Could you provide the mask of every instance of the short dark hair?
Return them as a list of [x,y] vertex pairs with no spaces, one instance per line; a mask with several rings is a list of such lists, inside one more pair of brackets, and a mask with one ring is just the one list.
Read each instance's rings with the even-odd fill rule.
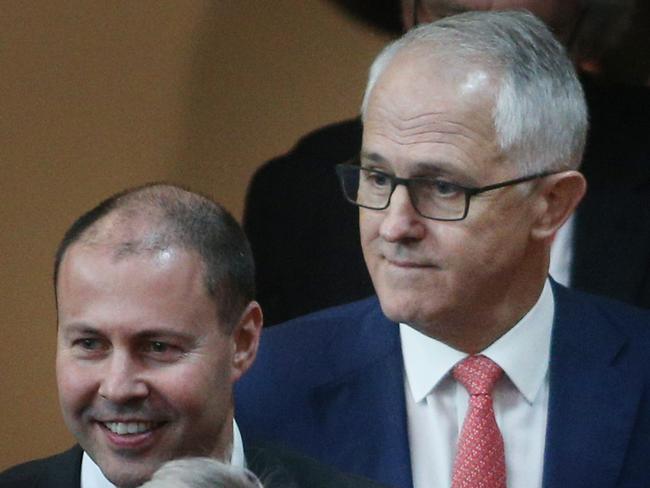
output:
[[75,241],[94,240],[95,231],[101,230],[101,223],[107,216],[119,213],[122,220],[127,221],[139,215],[146,215],[156,233],[155,239],[144,242],[121,242],[116,244],[116,251],[121,255],[171,246],[198,252],[204,264],[205,285],[208,292],[217,302],[220,320],[233,328],[247,304],[254,299],[255,291],[254,277],[255,273],[251,249],[243,230],[231,214],[220,205],[209,198],[174,185],[158,183],[153,183],[127,190],[111,196],[78,218],[65,233],[55,255],[53,279],[56,294],[59,269],[66,252]]

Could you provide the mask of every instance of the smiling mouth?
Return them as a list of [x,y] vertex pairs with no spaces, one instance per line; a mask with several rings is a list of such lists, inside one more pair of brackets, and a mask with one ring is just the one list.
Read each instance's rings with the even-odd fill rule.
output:
[[156,428],[161,425],[160,423],[148,422],[102,422],[101,424],[114,434],[121,435],[135,435],[148,432]]

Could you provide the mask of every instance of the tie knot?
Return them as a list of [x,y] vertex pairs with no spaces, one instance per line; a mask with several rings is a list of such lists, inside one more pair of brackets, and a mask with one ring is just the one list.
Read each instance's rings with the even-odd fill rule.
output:
[[499,366],[487,357],[482,355],[468,357],[456,365],[453,370],[453,377],[464,386],[470,395],[490,395],[495,383],[501,376],[503,372]]

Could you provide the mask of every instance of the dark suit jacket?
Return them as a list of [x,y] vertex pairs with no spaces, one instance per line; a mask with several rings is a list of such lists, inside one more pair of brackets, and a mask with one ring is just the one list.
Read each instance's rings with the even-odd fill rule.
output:
[[[354,476],[343,475],[311,459],[274,446],[265,445],[246,447],[246,456],[248,468],[256,474],[266,488],[381,488],[379,484]],[[78,445],[65,452],[51,457],[34,461],[19,465],[0,474],[0,488],[74,488],[80,486],[80,474],[82,450]]]
[[[333,167],[359,154],[362,129],[359,119],[355,119],[320,129],[304,137],[291,152],[262,166],[254,176],[249,188],[244,216],[244,227],[251,242],[257,269],[258,298],[265,313],[265,324],[274,324],[323,308],[364,298],[374,293],[362,256],[359,240],[357,209],[343,200]],[[647,88],[619,86],[601,87],[587,79],[583,79],[590,115],[591,127],[582,169],[589,183],[587,196],[578,210],[574,243],[573,286],[594,293],[606,295],[650,309],[650,92]]]
[[[398,327],[382,314],[375,297],[366,300],[316,313],[264,331],[257,362],[235,389],[238,424],[245,439],[259,438],[281,443],[343,470],[369,477],[391,486],[409,488],[412,484],[404,393],[403,362]],[[544,488],[650,487],[650,312],[553,285],[556,306],[552,337],[550,368],[550,394],[544,467]]]

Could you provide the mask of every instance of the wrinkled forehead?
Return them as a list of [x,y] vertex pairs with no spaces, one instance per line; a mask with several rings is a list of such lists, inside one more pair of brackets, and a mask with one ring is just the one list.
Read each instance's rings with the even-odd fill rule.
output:
[[432,43],[428,42],[408,47],[397,53],[380,76],[368,99],[367,120],[375,116],[382,116],[382,111],[389,107],[393,110],[397,110],[406,117],[417,117],[424,112],[442,110],[460,110],[487,111],[490,116],[500,81],[497,71],[478,59],[460,59],[444,49],[439,49]]
[[[478,64],[461,65],[457,64],[448,65],[438,59],[424,63],[419,62],[418,52],[399,53],[380,76],[368,99],[364,120],[362,150],[364,157],[377,161],[382,160],[401,167],[400,175],[413,175],[413,171],[407,171],[405,165],[414,170],[418,164],[426,161],[429,166],[434,165],[439,172],[452,173],[472,170],[477,174],[501,159],[501,153],[497,141],[493,115],[495,86],[498,82],[490,71]],[[418,170],[414,173],[430,173]]]

